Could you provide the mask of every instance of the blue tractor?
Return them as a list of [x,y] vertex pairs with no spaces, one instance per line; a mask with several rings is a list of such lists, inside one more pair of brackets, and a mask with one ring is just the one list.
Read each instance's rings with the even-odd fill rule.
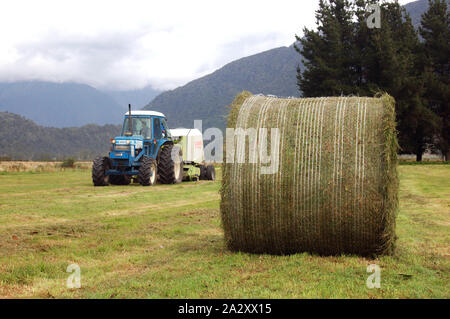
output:
[[129,185],[132,179],[139,182],[143,186],[150,186],[155,185],[158,181],[164,184],[173,184],[180,183],[183,178],[183,160],[181,147],[175,144],[168,127],[163,113],[151,111],[131,111],[131,105],[125,116],[121,135],[111,140],[111,149],[108,157],[99,157],[94,160],[92,170],[92,179],[95,186],[106,186],[110,184],[117,185]]

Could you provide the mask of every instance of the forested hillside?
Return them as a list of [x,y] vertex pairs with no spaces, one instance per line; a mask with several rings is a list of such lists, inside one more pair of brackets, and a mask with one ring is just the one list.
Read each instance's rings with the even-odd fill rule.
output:
[[110,142],[110,138],[117,136],[120,132],[120,126],[112,125],[106,125],[102,126],[94,125],[87,125],[80,127],[56,128],[40,126],[30,120],[18,115],[6,112],[0,112],[0,157],[9,157],[13,159],[30,160],[43,160],[62,159],[68,157],[74,157],[77,159],[91,159],[99,155],[106,155],[109,150]]

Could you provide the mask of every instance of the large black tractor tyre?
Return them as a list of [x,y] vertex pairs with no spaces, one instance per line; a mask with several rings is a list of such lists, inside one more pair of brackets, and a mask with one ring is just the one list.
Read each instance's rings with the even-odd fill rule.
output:
[[139,169],[138,178],[139,183],[143,186],[152,186],[156,184],[157,180],[157,164],[155,160],[154,159],[147,156],[143,156],[143,158],[141,162],[141,165]]
[[161,149],[159,159],[158,165],[159,181],[163,184],[176,184],[181,182],[183,178],[183,167],[182,152],[180,147],[172,145],[166,145]]
[[207,167],[205,165],[201,165],[200,168],[200,174],[199,179],[202,180],[207,180]]
[[106,171],[110,168],[110,165],[109,158],[105,157],[98,157],[94,160],[92,168],[92,178],[94,186],[105,186],[109,185],[109,176],[106,175]]
[[109,180],[110,184],[115,185],[129,185],[131,181],[131,179],[129,176],[125,175],[111,175],[109,178]]
[[211,180],[214,181],[215,179],[215,167],[213,165],[209,165],[207,166],[206,167],[206,178],[207,180]]
[[131,176],[127,175],[122,175],[122,184],[120,185],[128,185],[130,184],[132,179]]

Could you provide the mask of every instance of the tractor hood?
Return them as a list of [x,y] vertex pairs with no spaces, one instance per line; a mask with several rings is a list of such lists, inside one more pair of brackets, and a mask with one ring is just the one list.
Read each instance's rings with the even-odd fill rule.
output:
[[142,136],[135,136],[129,137],[119,136],[121,137],[117,137],[113,140],[113,144],[118,145],[134,145],[134,148],[137,149],[142,149],[143,147],[143,142],[144,140]]

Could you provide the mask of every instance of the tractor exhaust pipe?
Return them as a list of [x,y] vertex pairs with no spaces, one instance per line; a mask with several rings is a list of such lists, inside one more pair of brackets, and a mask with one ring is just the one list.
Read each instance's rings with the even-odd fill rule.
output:
[[129,104],[129,120],[128,125],[129,123],[128,127],[129,125],[129,131],[131,134],[132,136],[132,124],[131,109],[131,104]]

